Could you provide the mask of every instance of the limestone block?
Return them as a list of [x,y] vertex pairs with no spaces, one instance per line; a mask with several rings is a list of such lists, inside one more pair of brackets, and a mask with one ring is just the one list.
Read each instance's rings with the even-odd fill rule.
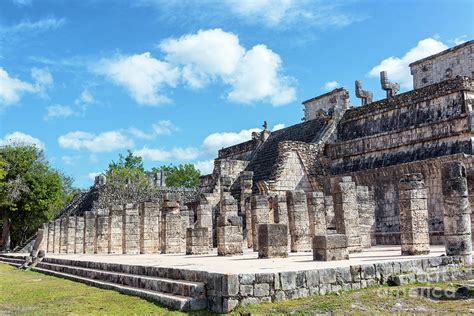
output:
[[161,249],[162,253],[168,254],[175,253],[182,253],[182,234],[184,233],[182,230],[182,219],[180,213],[174,213],[170,212],[163,215],[163,227],[161,239],[162,244]]
[[96,246],[96,226],[95,228],[96,220],[96,213],[92,211],[85,211],[84,214],[85,221],[84,226],[84,253],[89,254],[93,254],[95,250]]
[[125,204],[124,208],[123,219],[123,254],[140,254],[140,230],[139,225],[140,221],[139,217],[138,204],[129,204]]
[[68,227],[68,218],[66,217],[62,217],[60,220],[60,241],[59,239],[60,244],[59,253],[67,253],[67,247]]
[[196,228],[192,228],[188,227],[186,231],[186,254],[188,255],[207,254],[209,251],[209,229],[206,227]]
[[347,237],[342,234],[326,234],[328,235],[316,236],[313,237],[313,261],[322,261],[345,260],[349,260],[349,254],[347,244]]
[[48,239],[47,252],[49,253],[53,253],[54,251],[54,233],[55,235],[54,221],[50,221],[49,223],[48,221]]
[[124,209],[123,205],[112,205],[109,210],[109,220],[110,234],[109,253],[116,254],[123,254],[123,217]]
[[451,161],[443,164],[442,169],[442,188],[444,207],[443,219],[444,225],[444,234],[446,250],[446,255],[457,255],[464,256],[464,261],[466,265],[472,264],[472,245],[471,208],[468,197],[469,196],[465,165],[459,161]]
[[53,223],[54,228],[53,243],[53,248],[52,253],[59,253],[60,245],[60,228],[61,220],[60,218],[52,221]]
[[253,250],[258,252],[258,225],[268,223],[270,222],[270,217],[269,219],[270,214],[269,199],[267,195],[255,195],[251,197],[251,203],[252,225],[252,234]]
[[[288,211],[287,203],[286,199],[286,195],[276,194],[273,198],[274,217],[275,217],[274,222],[287,225],[289,227]],[[288,243],[287,241],[288,249],[290,249],[291,241],[291,236],[289,228],[288,229],[287,231],[287,235]]]
[[359,252],[362,250],[361,245],[359,219],[359,215],[357,203],[357,197],[356,186],[350,177],[341,177],[340,181],[336,183],[333,194],[334,200],[334,208],[336,229],[338,233],[344,234],[347,236],[348,248],[349,252]]
[[66,250],[68,254],[72,254],[75,253],[75,243],[76,223],[76,217],[74,216],[70,216],[69,218],[68,216],[67,237],[67,250]]
[[212,218],[212,210],[211,205],[204,200],[202,200],[198,206],[196,210],[196,218],[197,218],[195,227],[198,228],[208,228],[209,234],[209,247],[212,248],[212,231],[213,227]]
[[400,199],[399,203],[400,211],[400,238],[402,255],[414,255],[429,254],[429,250],[428,208],[427,207],[426,190],[422,175],[418,173],[413,174],[408,174],[400,180],[399,187],[399,193]]
[[289,228],[291,236],[291,252],[307,251],[311,251],[311,238],[308,209],[306,199],[306,195],[304,191],[287,191],[286,193],[289,223]]
[[182,249],[186,249],[186,231],[188,227],[192,227],[190,226],[189,217],[189,210],[187,206],[182,206],[180,210],[181,217],[182,221],[182,231],[184,232],[182,235]]
[[356,186],[357,194],[357,198],[359,217],[359,229],[361,241],[361,246],[364,248],[368,248],[375,244],[375,202],[373,198],[373,192],[371,192],[367,186]]
[[142,202],[140,205],[140,219],[141,223],[140,226],[140,253],[144,254],[151,253],[160,253],[160,215],[159,204],[154,202]]
[[76,217],[76,222],[75,241],[75,253],[78,254],[84,253],[84,223],[85,225],[84,217],[78,217],[80,216]]
[[259,243],[258,250],[258,257],[261,258],[288,257],[288,228],[286,224],[258,224],[258,239]]
[[97,236],[95,253],[100,254],[105,254],[109,252],[110,234],[110,223],[109,214],[110,210],[106,208],[107,209],[101,209],[97,210],[96,223],[96,232]]
[[234,225],[227,226],[221,226],[217,228],[218,238],[218,247],[217,251],[219,256],[223,256],[242,255],[243,253],[242,247],[243,239],[241,227]]
[[325,201],[323,192],[307,192],[307,201],[308,209],[310,224],[310,230],[311,236],[318,235],[322,235],[326,234],[326,222]]

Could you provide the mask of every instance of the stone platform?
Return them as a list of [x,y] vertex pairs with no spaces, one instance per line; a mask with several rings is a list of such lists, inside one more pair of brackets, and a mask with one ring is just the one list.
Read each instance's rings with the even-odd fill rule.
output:
[[[377,284],[418,282],[452,280],[471,270],[462,270],[463,263],[462,258],[445,256],[444,246],[431,246],[430,255],[410,256],[401,256],[401,246],[376,246],[358,253],[350,254],[350,260],[323,262],[312,261],[312,252],[292,253],[286,258],[258,259],[258,252],[244,251],[244,256],[218,257],[215,250],[209,254],[188,256],[179,254],[144,255],[127,255],[49,254],[35,269],[40,272],[51,274],[100,287],[110,289],[156,301],[172,308],[184,310],[193,310],[205,308],[218,312],[228,312],[240,305],[275,301],[361,288]],[[20,263],[19,254],[0,255],[0,261],[7,262],[15,265]]]

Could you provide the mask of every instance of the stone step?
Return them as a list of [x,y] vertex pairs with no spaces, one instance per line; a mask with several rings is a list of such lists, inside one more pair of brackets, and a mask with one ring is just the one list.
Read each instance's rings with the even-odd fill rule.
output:
[[[137,296],[144,299],[158,303],[169,308],[184,311],[207,309],[207,298],[196,298],[166,293],[145,289],[99,280],[89,278],[76,275],[47,269],[38,267],[35,267],[30,270],[37,272],[66,279],[109,290],[114,290],[127,295]],[[21,264],[5,260],[10,258],[5,258],[1,257],[0,261],[17,267],[21,266]]]
[[8,257],[4,256],[0,256],[0,262],[8,263],[12,263],[22,265],[25,261],[25,259],[21,258]]
[[37,266],[44,269],[45,269],[79,276],[118,284],[138,288],[182,296],[197,298],[205,298],[205,285],[200,282],[194,282],[182,280],[175,280],[163,278],[107,271],[74,266],[55,264],[43,261]]

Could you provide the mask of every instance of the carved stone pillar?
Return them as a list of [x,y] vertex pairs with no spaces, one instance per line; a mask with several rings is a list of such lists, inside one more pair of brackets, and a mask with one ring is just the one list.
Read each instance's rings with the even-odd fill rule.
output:
[[345,234],[347,237],[347,243],[349,252],[361,252],[361,244],[359,228],[359,218],[356,193],[356,186],[350,177],[342,177],[340,181],[335,185],[334,192],[334,209],[336,225],[336,229],[338,233]]
[[305,191],[287,191],[286,194],[288,211],[289,221],[289,226],[291,237],[291,252],[311,251],[312,247],[311,243],[311,239],[309,214],[307,204]]

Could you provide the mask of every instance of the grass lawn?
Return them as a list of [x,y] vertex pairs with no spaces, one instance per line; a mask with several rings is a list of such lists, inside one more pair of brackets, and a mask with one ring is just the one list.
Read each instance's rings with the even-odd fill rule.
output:
[[[0,264],[0,315],[7,314],[67,314],[92,315],[96,314],[123,315],[139,314],[172,315],[181,315],[184,313],[172,311],[139,298],[123,295],[113,291],[103,290],[78,283],[29,271],[23,271],[5,264]],[[436,300],[408,295],[409,290],[421,285],[410,285],[398,287],[378,287],[322,296],[316,296],[295,300],[241,307],[234,314],[249,312],[253,314],[313,314],[329,312],[352,312],[357,314],[420,313],[450,313],[465,314],[474,313],[474,299],[464,300]],[[451,283],[437,283],[429,285],[441,288],[454,288]],[[192,314],[203,315],[208,314],[204,311]]]

